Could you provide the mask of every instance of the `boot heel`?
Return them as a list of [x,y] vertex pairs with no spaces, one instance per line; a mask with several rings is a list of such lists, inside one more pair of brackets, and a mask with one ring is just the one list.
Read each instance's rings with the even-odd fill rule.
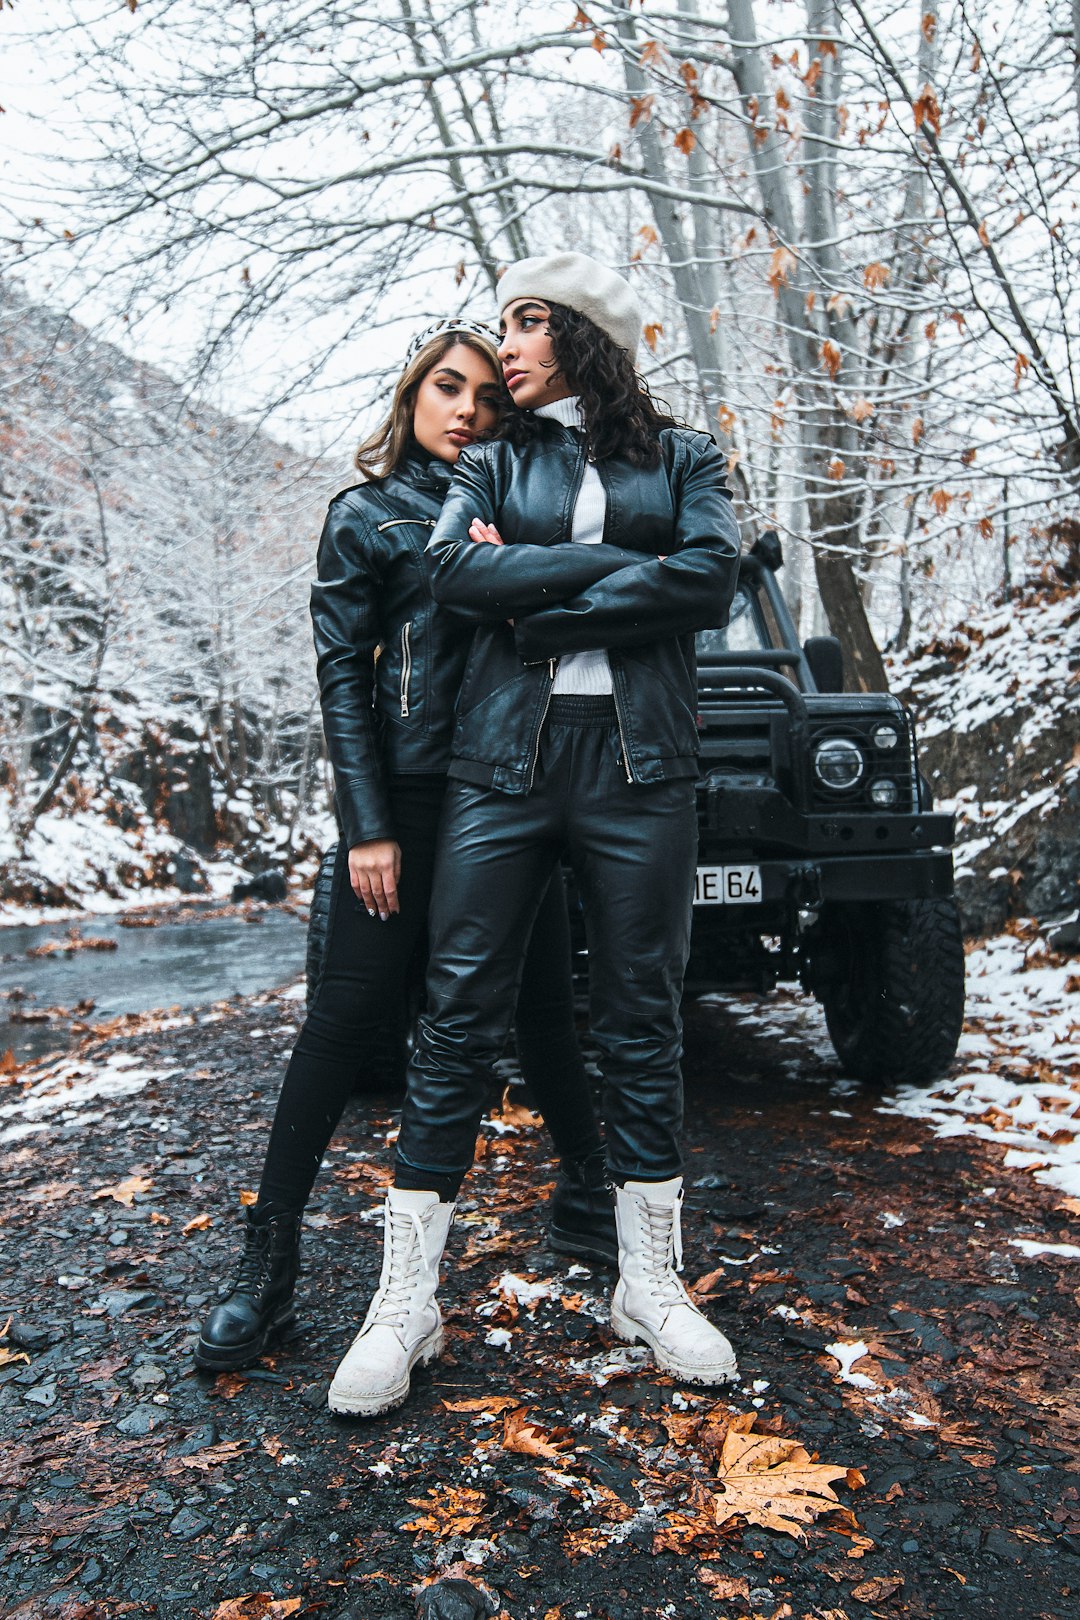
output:
[[441,1327],[432,1341],[423,1351],[420,1358],[420,1363],[425,1366],[438,1359],[442,1354],[445,1342],[445,1334]]
[[272,1335],[283,1342],[288,1342],[300,1336],[303,1330],[294,1310],[290,1308],[279,1317],[274,1320],[271,1330]]

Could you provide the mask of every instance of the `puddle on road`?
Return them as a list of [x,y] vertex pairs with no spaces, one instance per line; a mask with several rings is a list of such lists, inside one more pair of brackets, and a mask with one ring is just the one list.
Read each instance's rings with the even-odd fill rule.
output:
[[[50,1008],[72,1009],[89,999],[95,1005],[84,1016],[98,1022],[120,1014],[175,1006],[189,1008],[240,995],[250,995],[296,981],[303,973],[306,926],[305,918],[284,907],[266,906],[243,913],[198,915],[149,927],[124,927],[119,916],[84,916],[75,921],[0,929],[0,1053],[10,1047],[19,1063],[65,1050],[73,1042],[66,1018],[53,1018],[46,1022],[20,1022],[12,1012],[32,1013]],[[89,950],[30,958],[26,951],[52,941],[63,943],[73,925],[84,938],[116,940],[116,950]]]

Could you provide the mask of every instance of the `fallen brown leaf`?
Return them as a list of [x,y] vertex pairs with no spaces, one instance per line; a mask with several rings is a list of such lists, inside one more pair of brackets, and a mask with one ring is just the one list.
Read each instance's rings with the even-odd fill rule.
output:
[[297,1611],[303,1602],[302,1598],[275,1599],[272,1593],[260,1592],[226,1600],[213,1611],[212,1620],[283,1620]]
[[448,1488],[442,1489],[432,1488],[425,1497],[408,1499],[411,1504],[424,1510],[421,1516],[403,1525],[403,1529],[417,1532],[426,1531],[439,1539],[470,1534],[481,1521],[485,1502],[484,1493],[478,1490]]
[[918,1144],[912,1143],[904,1144],[890,1144],[885,1147],[884,1151],[891,1156],[904,1157],[920,1154],[922,1150]]
[[750,1522],[804,1540],[806,1535],[800,1527],[841,1505],[830,1484],[847,1476],[848,1467],[816,1463],[798,1441],[777,1436],[730,1431],[724,1441],[717,1478],[724,1492],[715,1498],[716,1524],[721,1526],[737,1515]]
[[712,1596],[718,1600],[728,1600],[734,1598],[747,1598],[749,1594],[749,1581],[744,1577],[734,1577],[724,1575],[706,1565],[698,1569],[698,1579],[709,1588]]
[[494,1417],[507,1409],[519,1405],[516,1397],[506,1395],[471,1398],[458,1401],[442,1401],[444,1408],[450,1412],[484,1412]]
[[721,1266],[698,1279],[687,1291],[696,1299],[701,1300],[713,1297],[712,1291],[718,1282],[726,1282],[726,1269]]
[[573,1439],[564,1431],[556,1431],[549,1435],[528,1419],[527,1409],[522,1406],[504,1414],[502,1444],[503,1448],[512,1452],[539,1457],[548,1460],[557,1460],[566,1452],[573,1449]]
[[900,1576],[882,1576],[871,1578],[852,1588],[851,1595],[862,1603],[869,1604],[882,1601],[892,1596],[904,1586],[904,1579]]
[[138,1174],[134,1174],[124,1180],[112,1185],[100,1188],[92,1194],[92,1200],[111,1198],[126,1207],[132,1207],[135,1194],[146,1192],[153,1185],[152,1178]]
[[254,1206],[257,1202],[258,1198],[258,1194],[255,1190],[249,1189],[242,1189],[239,1194],[239,1202],[241,1206],[247,1207]]
[[205,1230],[212,1225],[212,1216],[205,1212],[189,1220],[181,1229],[182,1234],[186,1235],[192,1232]]

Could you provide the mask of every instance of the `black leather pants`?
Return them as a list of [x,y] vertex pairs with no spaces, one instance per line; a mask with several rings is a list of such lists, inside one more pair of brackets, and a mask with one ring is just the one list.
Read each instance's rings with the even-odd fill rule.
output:
[[[385,924],[369,915],[350,887],[347,850],[342,842],[335,868],[323,974],[288,1065],[271,1132],[259,1192],[259,1205],[276,1213],[298,1214],[305,1208],[324,1154],[387,1015],[402,996],[418,946],[422,950],[431,894],[438,827],[446,785],[444,777],[420,776],[390,781],[390,802],[403,860],[399,892],[401,910]],[[599,1149],[600,1141],[576,1034],[570,964],[570,937],[562,879],[558,875],[540,904],[527,955],[533,965],[517,1009],[516,1034],[521,1069],[562,1157],[580,1158]]]
[[611,699],[556,696],[543,731],[532,790],[522,797],[451,780],[442,819],[432,904],[427,1013],[421,1021],[419,1046],[410,1067],[397,1156],[398,1184],[452,1193],[471,1164],[491,1061],[501,1049],[512,1017],[523,944],[556,862],[568,858],[582,894],[589,947],[591,1024],[604,1078],[608,1160],[615,1179],[661,1180],[679,1174],[682,1110],[680,1001],[689,940],[697,840],[694,782],[687,779],[646,786],[628,783]]

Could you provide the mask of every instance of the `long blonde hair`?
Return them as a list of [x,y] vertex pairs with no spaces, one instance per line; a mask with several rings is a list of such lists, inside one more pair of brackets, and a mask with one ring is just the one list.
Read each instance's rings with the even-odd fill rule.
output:
[[385,479],[399,467],[413,442],[413,421],[416,396],[423,379],[458,344],[468,347],[488,361],[501,388],[501,373],[495,346],[467,329],[452,329],[436,336],[426,343],[404,367],[398,379],[388,414],[380,426],[361,443],[355,452],[354,464],[367,480]]

